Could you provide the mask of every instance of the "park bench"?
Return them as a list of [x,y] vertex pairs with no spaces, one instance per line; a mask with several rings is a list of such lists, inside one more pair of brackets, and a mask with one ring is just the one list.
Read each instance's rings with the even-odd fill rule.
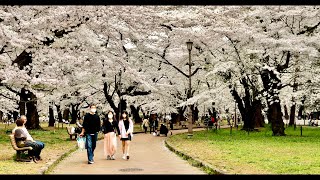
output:
[[32,160],[28,159],[24,159],[22,158],[22,154],[27,154],[28,152],[29,151],[33,149],[32,147],[21,147],[21,148],[17,146],[15,138],[13,134],[10,134],[9,136],[11,144],[13,148],[16,152],[16,161],[30,162]]
[[195,121],[195,125],[198,127],[202,126],[201,125],[201,121],[200,120],[196,120],[198,121]]
[[181,125],[181,127],[187,127],[186,122],[187,121],[180,121]]
[[68,135],[69,133],[70,139],[71,140],[73,140],[73,136],[75,141],[77,138],[78,133],[74,132],[71,132],[71,129],[75,127],[72,126],[68,126],[66,127],[67,131]]

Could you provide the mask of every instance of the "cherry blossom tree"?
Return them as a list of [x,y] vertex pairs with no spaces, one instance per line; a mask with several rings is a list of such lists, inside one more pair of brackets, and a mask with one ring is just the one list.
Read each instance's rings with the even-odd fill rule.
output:
[[[254,6],[103,6],[4,6],[0,8],[1,27],[0,58],[0,90],[4,107],[0,107],[3,112],[15,111],[20,102],[20,113],[22,108],[21,102],[28,101],[21,93],[27,91],[31,93],[36,111],[47,115],[55,104],[57,113],[66,108],[71,108],[73,123],[81,110],[91,103],[99,105],[101,113],[112,108],[118,115],[121,110],[128,109],[135,112],[135,119],[139,119],[137,110],[158,113],[177,113],[183,121],[186,106],[192,105],[193,109],[204,113],[214,103],[215,109],[222,114],[226,109],[233,110],[235,101],[245,123],[245,129],[251,130],[255,127],[263,126],[263,116],[266,115],[273,128],[274,135],[284,135],[281,106],[287,105],[295,112],[294,104],[308,108],[314,103],[318,102],[317,90],[318,76],[318,44],[318,7],[286,6],[282,7]],[[188,99],[188,53],[185,42],[189,39],[193,41],[192,60],[192,97]],[[313,93],[306,93],[305,89],[312,89]],[[37,118],[36,112],[31,118]],[[312,69],[316,73],[309,73]],[[49,126],[53,122],[52,117]]]

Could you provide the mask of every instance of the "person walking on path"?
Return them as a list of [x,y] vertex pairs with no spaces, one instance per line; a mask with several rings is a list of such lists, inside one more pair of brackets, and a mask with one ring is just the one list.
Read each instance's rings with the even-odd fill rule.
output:
[[83,126],[82,131],[79,135],[81,137],[83,137],[85,134],[86,139],[86,143],[85,147],[87,150],[88,164],[93,164],[94,162],[94,151],[96,147],[96,143],[98,135],[99,130],[100,132],[101,125],[100,118],[96,113],[96,105],[92,104],[90,106],[90,112],[85,115],[82,126]]
[[147,130],[149,126],[149,122],[148,117],[145,117],[145,118],[142,123],[142,127],[143,127],[145,133],[147,133]]
[[155,117],[154,120],[154,131],[158,132],[157,131],[159,126],[159,122],[158,117]]
[[117,145],[117,133],[119,136],[120,132],[119,127],[114,115],[114,112],[110,110],[109,112],[108,110],[107,116],[103,121],[102,128],[104,135],[104,156],[108,157],[107,158],[107,160],[115,160],[115,156]]
[[148,119],[149,120],[150,134],[153,132],[154,132],[154,122],[151,115],[150,115]]
[[119,136],[122,143],[122,151],[123,155],[122,158],[125,159],[129,160],[129,146],[132,139],[133,133],[133,121],[128,116],[128,115],[127,111],[123,111],[119,123],[118,122],[120,132]]

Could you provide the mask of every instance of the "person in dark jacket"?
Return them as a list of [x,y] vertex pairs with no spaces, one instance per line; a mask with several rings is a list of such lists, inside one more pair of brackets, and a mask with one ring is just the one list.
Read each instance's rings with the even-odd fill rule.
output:
[[153,131],[154,133],[155,128],[154,130],[154,121],[152,117],[153,116],[149,116],[149,123],[150,131],[150,135]]
[[100,130],[101,126],[100,117],[97,115],[96,110],[96,105],[92,104],[90,106],[90,112],[85,115],[82,126],[83,126],[82,131],[79,135],[81,137],[83,137],[85,134],[86,139],[86,143],[85,148],[87,149],[88,163],[89,164],[93,164],[94,162],[94,158],[93,160],[94,155],[94,151],[96,147],[96,143],[98,135],[98,133]]

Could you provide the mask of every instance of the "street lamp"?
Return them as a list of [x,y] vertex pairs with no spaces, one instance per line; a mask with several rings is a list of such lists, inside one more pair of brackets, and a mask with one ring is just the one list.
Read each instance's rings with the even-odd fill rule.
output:
[[122,97],[121,94],[122,90],[121,83],[121,77],[122,71],[120,68],[119,77],[118,88],[117,86],[119,93],[119,110],[118,114],[119,112],[118,119],[119,121],[121,118],[121,101]]
[[234,114],[235,112],[234,120],[235,120],[234,124],[237,129],[238,129],[238,125],[237,122],[238,124],[237,119],[237,111],[236,113],[237,103],[235,99],[234,103],[235,101],[235,109],[233,110],[235,110]]
[[[191,65],[192,67],[191,60],[191,53],[193,42],[189,40],[190,41],[186,42],[188,51],[189,51],[189,64],[188,62],[189,68],[189,90],[187,96],[188,99],[192,98],[191,97]],[[191,105],[189,103],[188,108],[189,108],[188,123],[188,138],[192,137],[193,135],[192,113]]]

